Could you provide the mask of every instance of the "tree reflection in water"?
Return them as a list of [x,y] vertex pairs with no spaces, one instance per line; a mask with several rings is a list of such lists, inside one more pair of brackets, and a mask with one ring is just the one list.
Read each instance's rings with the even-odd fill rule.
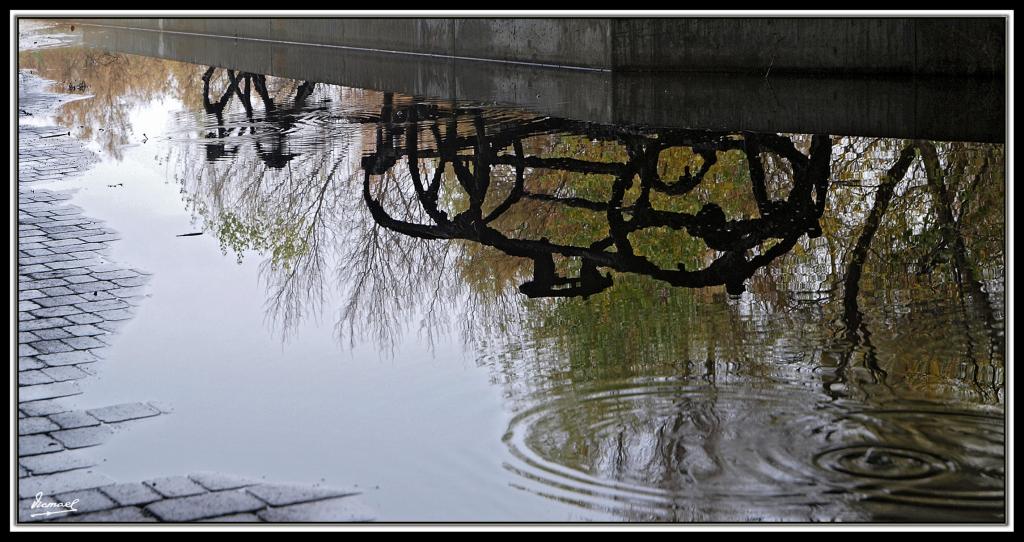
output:
[[[405,116],[405,155],[416,196],[432,224],[423,224],[394,218],[371,192],[371,176],[393,167],[398,157],[390,145],[363,158],[363,198],[375,221],[383,227],[422,239],[458,239],[478,242],[514,256],[533,260],[533,279],[519,286],[520,291],[530,297],[588,296],[612,286],[612,276],[598,272],[598,267],[646,275],[676,286],[696,288],[724,284],[728,292],[737,296],[745,290],[743,283],[759,269],[791,249],[802,235],[821,236],[820,218],[827,194],[831,143],[829,136],[813,136],[808,157],[797,150],[791,140],[781,136],[748,134],[738,137],[729,134],[676,130],[658,130],[647,134],[609,128],[591,129],[566,121],[548,120],[533,128],[575,135],[573,128],[586,130],[583,135],[617,142],[625,148],[629,159],[623,163],[569,159],[549,159],[524,155],[522,140],[534,134],[519,127],[487,136],[482,113],[469,111],[467,122],[472,124],[475,136],[461,138],[457,132],[458,120],[441,125],[433,121],[434,152],[420,151],[418,107],[412,106]],[[509,237],[490,225],[525,197],[605,214],[608,235],[584,246],[553,243],[546,238],[536,239]],[[656,209],[651,203],[651,192],[681,198],[700,185],[721,151],[742,150],[747,157],[752,189],[760,217],[728,221],[720,205],[706,202],[695,214]],[[684,230],[721,255],[701,270],[689,270],[679,261],[673,270],[660,267],[635,251],[629,235],[652,227]],[[531,193],[524,188],[526,167],[551,169],[581,174],[597,173],[613,175],[610,198],[600,202],[583,198]],[[793,173],[792,189],[784,200],[769,200],[760,155],[762,148],[786,159]],[[693,175],[688,169],[672,183],[664,182],[656,169],[662,152],[677,147],[687,147],[703,158],[703,166]],[[466,195],[469,207],[452,217],[437,206],[441,177],[449,164]],[[491,166],[505,163],[515,167],[515,182],[500,203],[485,211],[484,206],[491,188]],[[554,255],[580,259],[576,277],[561,276],[555,271]],[[425,185],[418,166],[421,155],[437,155],[433,178]],[[382,135],[395,132],[386,113],[377,131]],[[639,195],[630,202],[624,200],[638,179]],[[512,154],[500,152],[510,147],[514,150]],[[757,251],[748,259],[748,251]]]
[[232,253],[264,253],[269,312],[287,329],[319,310],[333,289],[343,292],[337,330],[350,340],[393,344],[411,321],[429,336],[454,325],[507,392],[516,415],[505,440],[516,459],[509,464],[529,491],[639,519],[866,519],[896,517],[932,520],[952,506],[969,519],[1001,518],[1002,480],[1004,172],[1002,146],[843,137],[714,132],[589,124],[514,111],[416,100],[388,93],[343,94],[334,86],[195,67],[190,92],[202,97],[201,145],[176,146],[179,181],[191,208]]

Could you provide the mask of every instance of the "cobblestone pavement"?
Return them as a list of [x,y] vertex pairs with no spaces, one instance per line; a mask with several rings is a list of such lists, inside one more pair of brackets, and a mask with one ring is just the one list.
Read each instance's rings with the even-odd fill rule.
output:
[[[121,430],[149,418],[170,413],[168,406],[144,401],[75,411],[68,402],[81,393],[78,381],[91,377],[120,325],[132,317],[137,306],[144,301],[148,273],[107,259],[109,245],[118,239],[118,234],[69,203],[70,193],[35,188],[36,183],[66,179],[82,173],[98,160],[95,155],[61,128],[19,122],[18,227],[18,474],[19,521],[150,522],[154,521],[297,522],[371,521],[373,512],[352,496],[358,492],[351,489],[272,484],[215,473],[204,473],[157,478],[135,483],[120,483],[101,473],[86,448],[100,445]],[[34,121],[66,100],[45,90],[45,81],[23,71],[19,75],[19,121]],[[45,514],[59,509],[44,504],[76,501],[76,512]]]

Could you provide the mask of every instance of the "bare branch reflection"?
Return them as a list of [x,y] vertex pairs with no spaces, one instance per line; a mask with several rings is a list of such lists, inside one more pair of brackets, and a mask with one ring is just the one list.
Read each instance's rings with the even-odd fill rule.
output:
[[[991,146],[935,145],[935,155],[952,166],[944,190],[936,169],[915,158],[929,142],[613,127],[373,93],[339,95],[332,87],[216,71],[211,74],[209,123],[202,129],[232,156],[223,161],[217,152],[201,165],[182,154],[184,193],[228,251],[267,253],[262,275],[268,286],[268,315],[287,331],[306,318],[336,307],[336,332],[350,347],[368,340],[393,348],[410,327],[430,341],[439,333],[458,332],[514,388],[539,389],[552,379],[592,379],[594,370],[621,378],[644,373],[654,364],[676,372],[686,360],[737,360],[747,373],[779,376],[788,366],[813,368],[833,398],[892,394],[908,387],[998,401],[1002,360],[999,306],[980,304],[982,324],[949,333],[964,338],[961,361],[928,362],[936,354],[892,345],[897,339],[886,312],[913,299],[988,299],[995,284],[980,277],[1000,269],[999,237],[989,234],[1003,226],[991,207],[1002,196],[979,188],[1000,176]],[[538,358],[533,368],[521,358],[557,348],[560,368]],[[266,148],[302,150],[276,153],[288,167],[266,158]],[[970,381],[971,392],[948,381]],[[778,345],[766,360],[763,344]],[[951,363],[969,367],[957,377]],[[899,325],[912,328],[920,323],[912,318]],[[984,224],[980,230],[949,225]]]

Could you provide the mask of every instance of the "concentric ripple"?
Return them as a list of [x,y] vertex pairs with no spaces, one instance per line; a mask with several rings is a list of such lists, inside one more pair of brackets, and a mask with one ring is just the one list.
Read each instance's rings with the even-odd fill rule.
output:
[[1003,517],[1003,422],[998,414],[944,409],[913,403],[915,410],[884,410],[834,402],[811,388],[788,383],[737,381],[713,384],[701,379],[643,379],[583,390],[563,389],[513,418],[504,440],[514,458],[506,467],[521,477],[524,490],[625,519],[691,521],[873,520],[893,507],[912,507],[945,521],[956,517],[960,508],[972,510],[970,518],[976,521],[978,509],[991,521]]
[[877,445],[857,445],[823,452],[816,459],[817,464],[822,468],[854,476],[895,480],[906,480],[921,479],[938,475],[949,470],[951,466],[939,457],[920,451]]

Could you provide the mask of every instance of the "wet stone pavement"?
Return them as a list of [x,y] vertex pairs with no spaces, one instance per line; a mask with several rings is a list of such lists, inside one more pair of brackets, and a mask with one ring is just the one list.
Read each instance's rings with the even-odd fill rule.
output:
[[[149,400],[76,411],[69,402],[82,393],[79,381],[92,377],[120,326],[134,315],[135,308],[144,302],[148,273],[109,260],[106,253],[118,234],[67,201],[73,196],[69,192],[35,188],[38,183],[63,180],[83,173],[99,159],[62,128],[31,123],[68,99],[45,90],[46,82],[24,71],[19,76],[18,271],[18,492],[20,521],[149,522],[155,521],[298,522],[370,521],[373,515],[352,489],[276,484],[218,473],[196,473],[121,484],[100,472],[90,447],[99,446],[119,432],[155,416],[171,415],[171,407]],[[75,512],[45,514],[63,509],[44,505],[76,501]]]

